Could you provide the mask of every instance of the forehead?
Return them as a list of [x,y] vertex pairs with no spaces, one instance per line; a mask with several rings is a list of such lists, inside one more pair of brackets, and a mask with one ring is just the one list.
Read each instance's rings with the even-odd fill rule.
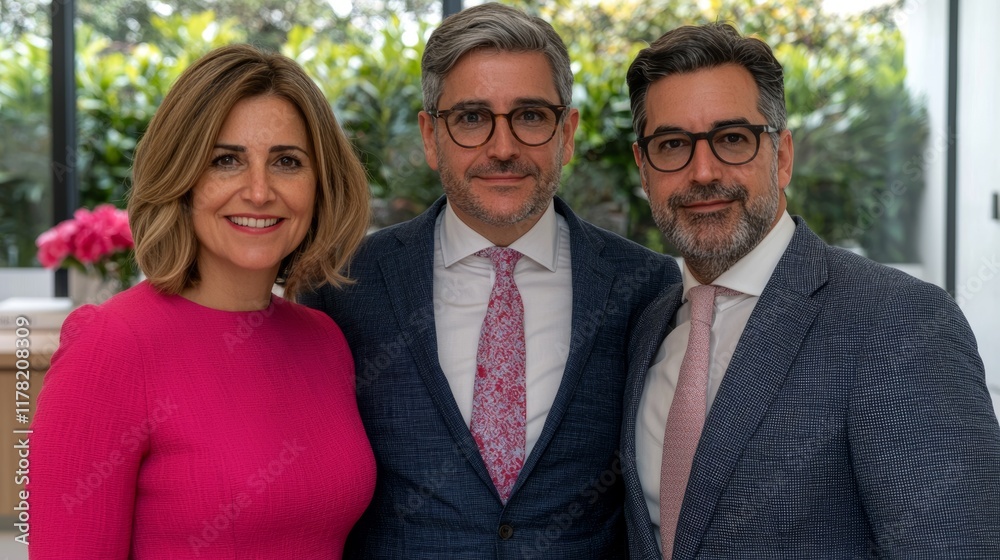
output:
[[265,94],[242,98],[235,103],[226,116],[223,122],[222,130],[246,126],[251,126],[262,131],[274,131],[300,127],[304,128],[304,121],[296,105],[281,96]]
[[514,52],[479,49],[463,55],[444,78],[442,93],[438,103],[440,108],[449,108],[457,103],[468,102],[482,103],[497,109],[504,109],[525,100],[543,100],[553,104],[559,104],[559,98],[548,59],[540,52]]
[[745,119],[754,124],[762,123],[764,118],[757,108],[758,98],[758,89],[751,74],[745,68],[735,65],[725,65],[670,76],[660,79],[651,84],[647,91],[646,102],[647,120],[645,134],[662,127],[675,127],[695,132],[711,129],[718,122]]

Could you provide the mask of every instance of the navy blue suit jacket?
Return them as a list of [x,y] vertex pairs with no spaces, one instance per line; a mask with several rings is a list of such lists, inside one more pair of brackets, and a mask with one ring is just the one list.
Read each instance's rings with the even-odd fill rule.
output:
[[350,274],[358,282],[339,291],[326,287],[301,299],[304,303],[328,313],[342,329],[356,358],[358,405],[378,462],[377,483],[373,501],[349,537],[346,558],[484,558],[613,558],[625,556],[624,499],[617,454],[621,424],[628,331],[641,311],[665,285],[681,280],[676,261],[579,220],[558,197],[555,210],[566,219],[570,232],[573,302],[570,349],[562,381],[537,443],[527,458],[506,507],[501,502],[437,359],[432,282],[435,221],[444,204],[443,198],[416,219],[371,234],[350,267]]
[[[994,414],[974,336],[956,304],[944,291],[900,272],[823,243],[799,218],[794,236],[750,316],[709,413],[694,459],[678,525],[673,558],[779,558],[784,559],[845,558],[1000,558],[1000,427]],[[671,319],[681,302],[681,286],[668,289],[643,313],[631,342],[622,449],[631,558],[661,558],[635,468],[636,416],[648,366],[669,330]]]

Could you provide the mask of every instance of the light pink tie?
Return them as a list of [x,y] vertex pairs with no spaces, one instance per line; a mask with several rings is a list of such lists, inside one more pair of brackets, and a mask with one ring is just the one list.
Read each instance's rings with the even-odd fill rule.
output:
[[688,297],[691,302],[691,328],[674,395],[667,418],[662,456],[660,487],[660,533],[662,541],[663,559],[671,559],[679,516],[696,448],[700,438],[706,415],[710,341],[715,295],[738,295],[736,291],[712,285],[698,285],[689,291]]
[[477,355],[477,368],[474,386],[473,407],[470,429],[502,500],[506,504],[524,462],[526,442],[525,340],[523,318],[524,313],[522,299],[513,278],[514,267],[522,255],[512,248],[492,247],[479,251],[475,255],[491,259],[495,273],[495,279],[481,333]]

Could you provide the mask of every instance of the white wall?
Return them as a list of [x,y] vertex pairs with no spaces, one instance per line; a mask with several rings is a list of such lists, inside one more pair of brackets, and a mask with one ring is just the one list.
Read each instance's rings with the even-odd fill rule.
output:
[[964,0],[960,3],[959,28],[958,151],[958,236],[956,298],[975,331],[998,413],[1000,413],[1000,221],[992,218],[993,195],[1000,192],[1000,67],[1000,34],[997,29],[1000,18],[1000,4],[994,0]]
[[[995,27],[1000,20],[1000,4],[994,0],[963,0],[959,7],[958,124],[955,139],[958,153],[957,186],[957,243],[956,298],[975,332],[997,412],[1000,417],[1000,222],[992,219],[993,192],[1000,192],[1000,145],[996,136],[1000,128],[1000,34]],[[921,247],[926,279],[943,286],[945,270],[945,189],[946,155],[950,139],[946,130],[947,95],[948,0],[909,0],[899,21],[906,37],[908,85],[926,99],[932,134],[924,162],[927,185],[924,200]]]
[[51,297],[54,292],[54,272],[40,268],[0,268],[0,301],[13,297]]

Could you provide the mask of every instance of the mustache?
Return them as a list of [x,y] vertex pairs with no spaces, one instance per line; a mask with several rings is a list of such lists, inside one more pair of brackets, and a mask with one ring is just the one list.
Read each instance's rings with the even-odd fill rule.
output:
[[488,163],[470,168],[466,174],[467,179],[475,176],[501,174],[510,174],[529,175],[537,178],[540,174],[540,170],[537,167],[526,162],[515,160],[496,160]]
[[725,199],[746,202],[749,197],[748,188],[739,184],[724,184],[720,182],[713,182],[708,184],[694,184],[685,191],[676,193],[669,197],[668,202],[669,207],[674,210],[695,203],[718,199]]

